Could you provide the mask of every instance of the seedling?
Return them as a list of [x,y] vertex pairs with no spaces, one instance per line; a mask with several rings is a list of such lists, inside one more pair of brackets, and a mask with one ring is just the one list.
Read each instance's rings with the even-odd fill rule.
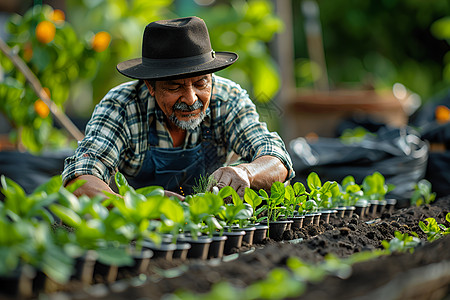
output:
[[417,234],[413,232],[412,231],[411,236],[407,233],[402,234],[401,232],[395,231],[394,235],[396,236],[392,239],[392,240],[388,242],[385,240],[382,241],[382,246],[388,251],[392,253],[395,252],[404,252],[409,251],[407,252],[413,253],[415,247],[417,247],[421,242],[421,240],[419,239]]
[[224,198],[231,196],[232,198],[232,203],[225,204],[224,209],[220,210],[217,215],[222,221],[224,221],[228,229],[228,232],[232,230],[231,226],[237,223],[242,228],[248,220],[252,217],[253,213],[252,207],[248,204],[243,202],[242,200],[234,189],[228,186],[220,190],[219,195]]
[[254,224],[260,221],[259,219],[258,221],[258,215],[265,210],[265,207],[261,206],[260,206],[262,202],[262,198],[253,190],[249,188],[245,189],[244,197],[244,201],[252,207],[253,214],[252,215],[250,219],[250,222]]
[[[419,225],[419,226],[424,233],[427,234],[427,240],[430,242],[442,237],[445,235],[450,234],[450,228],[448,228],[444,225],[442,224],[438,224],[436,220],[433,218],[428,218],[424,220],[428,223],[426,224],[420,220]],[[450,213],[447,213],[446,218],[447,222],[450,222]]]
[[432,203],[435,199],[436,195],[436,193],[432,192],[432,187],[431,183],[427,180],[425,179],[421,179],[414,187],[414,191],[410,201],[411,205],[419,206],[421,205],[428,204]]
[[384,176],[380,172],[374,172],[372,175],[368,175],[363,179],[362,188],[365,198],[369,200],[381,200],[385,199],[385,195],[389,192],[393,190],[395,186],[391,184],[386,184]]
[[267,215],[261,219],[266,219],[268,223],[271,221],[277,221],[279,217],[283,211],[283,207],[285,194],[285,188],[283,183],[279,182],[273,182],[271,189],[271,193],[270,198],[266,191],[262,189],[258,190],[263,200],[265,200],[265,204],[263,206],[265,211],[267,211]]

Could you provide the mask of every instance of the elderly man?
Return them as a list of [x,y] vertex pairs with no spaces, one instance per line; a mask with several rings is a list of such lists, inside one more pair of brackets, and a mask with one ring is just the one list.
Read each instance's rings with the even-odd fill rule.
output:
[[[122,84],[110,90],[97,106],[86,128],[86,136],[80,143],[74,155],[66,159],[63,180],[65,184],[81,179],[88,181],[74,193],[93,196],[104,191],[112,192],[109,183],[111,177],[117,170],[128,176],[135,187],[154,185],[164,186],[167,195],[180,195],[192,193],[192,188],[201,176],[213,175],[217,187],[231,186],[242,196],[246,187],[268,189],[276,181],[283,182],[293,177],[292,163],[283,142],[277,134],[268,131],[265,124],[260,122],[255,107],[244,90],[238,84],[212,74],[229,66],[237,60],[237,54],[230,52],[216,52],[212,50],[206,25],[200,18],[190,17],[152,22],[146,26],[143,37],[142,57],[120,63],[116,66],[120,73],[136,80]],[[243,159],[243,163],[232,166],[224,166],[227,156],[234,151]]]

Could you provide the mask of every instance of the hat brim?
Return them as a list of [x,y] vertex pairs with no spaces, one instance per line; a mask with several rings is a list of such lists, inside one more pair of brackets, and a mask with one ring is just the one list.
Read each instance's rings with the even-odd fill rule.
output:
[[215,52],[215,57],[212,61],[198,65],[191,66],[187,67],[185,66],[181,68],[156,68],[154,67],[150,68],[142,64],[142,58],[133,59],[122,62],[117,65],[117,70],[123,75],[134,79],[157,80],[168,80],[198,76],[219,71],[233,64],[238,59],[238,55],[233,52]]

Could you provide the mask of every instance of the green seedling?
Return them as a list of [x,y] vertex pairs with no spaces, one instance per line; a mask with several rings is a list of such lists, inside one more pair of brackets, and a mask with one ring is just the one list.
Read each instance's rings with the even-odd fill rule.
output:
[[386,184],[384,176],[378,172],[374,172],[374,173],[365,177],[362,184],[362,189],[364,196],[367,200],[384,200],[387,193],[393,190],[395,186],[391,184]]
[[432,192],[432,187],[431,183],[427,180],[425,179],[421,179],[414,187],[414,191],[410,201],[411,205],[416,206],[418,206],[431,203],[435,200],[436,196],[436,193]]
[[391,253],[398,252],[408,252],[412,253],[414,252],[414,248],[418,246],[421,242],[421,241],[416,233],[412,232],[410,236],[408,233],[401,234],[403,233],[396,231],[394,233],[395,237],[390,241],[388,242],[385,240],[382,241],[382,245],[385,249]]
[[227,227],[228,231],[232,231],[231,226],[238,223],[241,228],[247,223],[248,223],[253,214],[253,209],[248,203],[244,203],[235,190],[228,186],[220,190],[219,195],[222,199],[231,196],[232,198],[232,203],[226,204],[223,207],[217,214],[218,219],[222,220]]
[[44,219],[50,224],[54,222],[53,216],[49,212],[47,209],[48,205],[56,201],[58,192],[62,184],[61,177],[59,176],[55,176],[35,189],[32,194],[28,195],[25,192],[22,187],[12,180],[3,175],[1,177],[1,186],[2,184],[1,192],[4,194],[5,198],[3,205],[4,211],[8,216],[15,220],[22,219]]
[[263,205],[264,209],[262,210],[267,211],[267,215],[260,219],[262,220],[267,220],[268,224],[271,221],[277,221],[279,217],[282,213],[284,208],[283,207],[285,195],[285,187],[283,183],[279,182],[273,182],[271,189],[271,193],[270,198],[265,190],[261,189],[260,188],[259,192],[263,200],[265,200],[265,204]]
[[[445,235],[450,234],[450,228],[448,228],[444,225],[442,224],[438,224],[436,220],[433,218],[427,218],[426,220],[425,218],[426,225],[423,221],[419,221],[419,226],[423,232],[427,235],[427,239],[429,242],[433,242],[433,241],[442,237]],[[447,213],[446,218],[447,222],[450,222],[450,213]]]

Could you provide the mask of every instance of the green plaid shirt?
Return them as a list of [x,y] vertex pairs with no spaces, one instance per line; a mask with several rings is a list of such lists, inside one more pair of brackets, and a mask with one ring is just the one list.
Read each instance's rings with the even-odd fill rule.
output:
[[[96,107],[91,118],[86,127],[85,137],[79,144],[74,155],[65,159],[65,167],[62,175],[64,183],[80,175],[94,175],[108,183],[112,175],[118,170],[126,175],[133,176],[137,174],[144,159],[148,146],[149,124],[156,122],[157,137],[161,148],[173,148],[173,143],[164,121],[164,114],[150,94],[144,82],[140,80],[124,83],[110,90]],[[248,96],[247,92],[237,84],[227,79],[213,75],[213,88],[210,102],[204,121],[213,128],[219,157],[225,157],[233,151],[246,161],[252,161],[260,156],[269,155],[279,158],[289,171],[288,180],[294,176],[292,163],[281,138],[277,133],[269,132],[265,124],[259,121],[259,116],[254,105]],[[182,148],[188,149],[197,146],[201,141],[201,127],[188,131]]]

